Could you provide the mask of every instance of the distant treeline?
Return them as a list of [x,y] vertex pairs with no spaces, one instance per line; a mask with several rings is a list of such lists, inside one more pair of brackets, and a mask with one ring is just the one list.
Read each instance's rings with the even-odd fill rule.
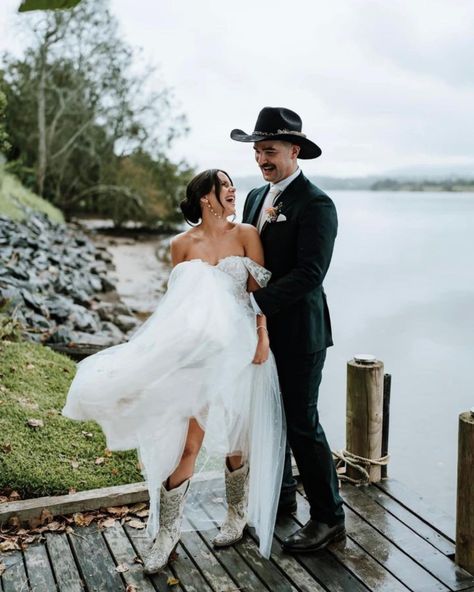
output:
[[451,192],[474,192],[474,179],[454,179],[432,180],[427,179],[423,180],[401,180],[386,178],[377,181],[371,185],[370,189],[374,191],[428,191]]

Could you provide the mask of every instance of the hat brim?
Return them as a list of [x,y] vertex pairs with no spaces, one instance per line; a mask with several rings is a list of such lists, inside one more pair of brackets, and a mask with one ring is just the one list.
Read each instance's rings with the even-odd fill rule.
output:
[[230,134],[231,139],[241,142],[253,142],[277,140],[290,142],[300,146],[300,150],[298,158],[305,159],[313,159],[319,157],[322,152],[319,146],[310,140],[299,135],[294,135],[290,133],[280,134],[265,134],[261,135],[257,133],[251,134],[246,134],[243,130],[237,129],[233,129]]

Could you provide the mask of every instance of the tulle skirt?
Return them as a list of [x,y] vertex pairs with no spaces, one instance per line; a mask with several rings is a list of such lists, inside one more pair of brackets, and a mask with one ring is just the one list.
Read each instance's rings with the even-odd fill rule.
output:
[[275,363],[272,355],[263,365],[251,364],[257,344],[254,314],[245,295],[240,294],[233,278],[219,268],[195,259],[176,266],[171,273],[167,291],[153,314],[127,343],[109,348],[80,362],[63,410],[65,416],[78,420],[94,420],[103,428],[109,450],[137,449],[150,495],[150,514],[146,530],[153,539],[159,528],[159,491],[162,484],[178,465],[184,448],[190,418],[195,418],[205,431],[203,446],[206,455],[216,457],[238,452],[250,463],[248,517],[259,538],[261,555],[269,557],[282,475],[285,446],[284,420]]

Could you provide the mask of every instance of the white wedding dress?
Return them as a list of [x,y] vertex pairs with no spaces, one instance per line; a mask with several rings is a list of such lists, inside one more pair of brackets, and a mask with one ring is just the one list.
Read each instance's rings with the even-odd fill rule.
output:
[[247,458],[250,466],[248,512],[249,524],[256,528],[262,556],[269,557],[280,489],[285,448],[284,420],[275,363],[272,354],[263,365],[251,364],[257,344],[255,316],[246,287],[249,272],[261,287],[268,282],[271,273],[247,257],[229,255],[214,266],[199,259],[183,262],[175,266],[170,275],[167,291],[153,314],[127,342],[107,349],[80,362],[63,410],[65,416],[78,420],[95,420],[103,428],[109,450],[137,449],[150,492],[150,514],[146,530],[153,539],[159,526],[159,492],[161,483],[174,471],[181,457],[186,437],[189,418],[196,418],[205,431],[204,450],[213,457],[239,451]]

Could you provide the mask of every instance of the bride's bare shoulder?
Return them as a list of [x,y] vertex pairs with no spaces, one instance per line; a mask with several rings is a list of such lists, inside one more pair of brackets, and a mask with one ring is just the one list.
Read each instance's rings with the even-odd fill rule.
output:
[[171,258],[174,265],[184,260],[185,260],[187,252],[195,239],[193,231],[195,229],[190,229],[173,237],[170,242],[170,246]]
[[244,223],[240,223],[236,224],[237,229],[242,235],[243,236],[249,237],[260,236],[256,227],[250,224]]
[[258,230],[251,224],[242,223],[238,225],[238,230],[242,243],[245,245],[256,243],[260,243],[260,236]]

